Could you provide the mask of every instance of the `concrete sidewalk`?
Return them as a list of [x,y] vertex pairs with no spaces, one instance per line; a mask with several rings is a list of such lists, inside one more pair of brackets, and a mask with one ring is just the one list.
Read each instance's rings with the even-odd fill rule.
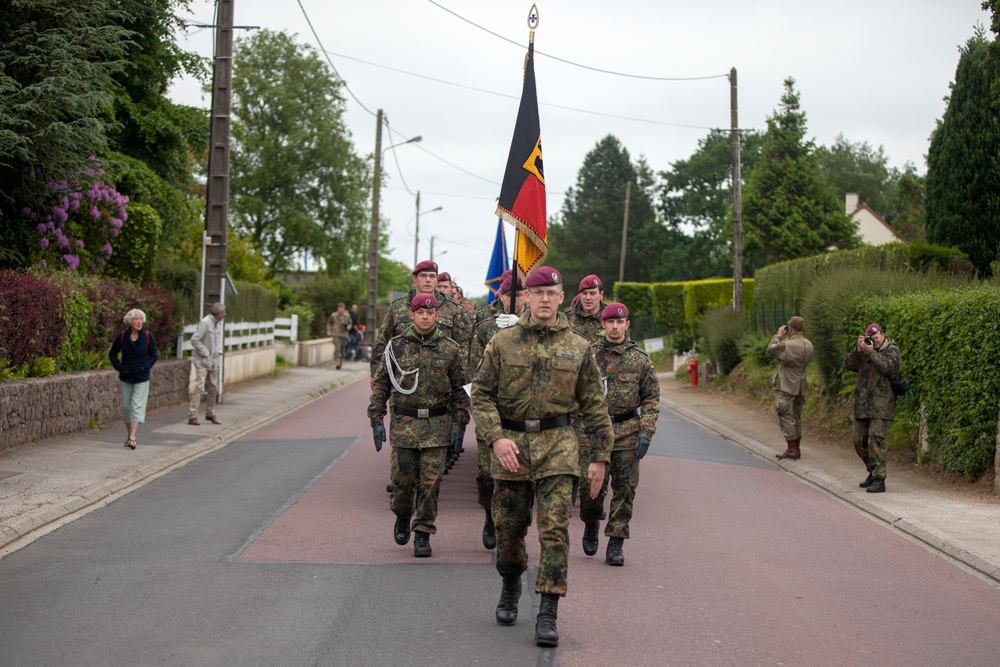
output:
[[[1000,578],[1000,499],[979,497],[960,481],[951,485],[935,481],[917,471],[887,470],[887,493],[869,494],[857,484],[866,477],[864,466],[850,444],[817,437],[805,430],[802,441],[802,458],[797,461],[778,461],[774,455],[786,449],[771,405],[758,405],[747,399],[677,381],[670,372],[660,376],[661,403],[686,418],[700,424],[807,482],[828,492],[861,511],[997,582]],[[671,435],[656,433],[657,438]]]
[[187,425],[187,405],[180,405],[148,413],[137,434],[138,447],[134,450],[125,449],[126,430],[121,422],[96,429],[89,429],[14,448],[0,454],[0,558],[72,519],[74,514],[99,507],[149,480],[233,441],[242,435],[343,385],[369,375],[368,362],[348,362],[338,371],[331,365],[312,367],[292,367],[275,375],[227,387],[224,403],[218,405],[217,415],[222,425],[213,425],[202,418],[200,427]]
[[[246,433],[337,388],[368,376],[368,363],[354,361],[338,371],[331,366],[289,368],[276,375],[232,386],[217,413],[223,425],[188,426],[186,406],[177,406],[149,414],[138,432],[138,449],[124,449],[125,429],[120,423],[96,429],[90,429],[16,448],[0,454],[0,558],[85,512],[101,506],[156,477],[231,442]],[[867,494],[856,485],[866,474],[852,447],[803,435],[803,459],[778,463],[773,454],[785,448],[770,406],[761,406],[721,393],[682,384],[666,373],[661,376],[661,401],[667,408],[711,430],[879,520],[994,580],[1000,582],[1000,502],[995,498],[979,498],[965,490],[932,483],[918,473],[889,471],[886,494]],[[657,433],[657,438],[670,438],[670,433]]]

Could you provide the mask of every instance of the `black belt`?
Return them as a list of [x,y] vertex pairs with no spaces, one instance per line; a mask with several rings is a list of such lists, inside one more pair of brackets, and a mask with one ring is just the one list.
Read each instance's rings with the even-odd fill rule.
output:
[[543,431],[570,425],[569,415],[562,415],[551,419],[529,420],[513,420],[501,418],[501,426],[506,429],[532,433]]
[[447,414],[449,410],[447,407],[443,407],[427,409],[413,409],[396,406],[393,406],[393,413],[395,414],[423,419],[440,416]]
[[623,422],[639,417],[638,409],[634,409],[628,412],[616,415],[610,415],[612,423],[619,423]]

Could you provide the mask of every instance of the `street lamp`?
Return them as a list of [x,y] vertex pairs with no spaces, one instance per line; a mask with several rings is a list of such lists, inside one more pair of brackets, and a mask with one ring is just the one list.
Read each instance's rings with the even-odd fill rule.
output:
[[[432,235],[430,245],[430,260],[433,261],[434,257],[434,239],[437,237]],[[448,250],[444,250],[437,254],[442,255],[447,254]]]
[[405,141],[391,145],[383,150],[381,146],[381,138],[383,119],[383,111],[379,109],[377,115],[376,149],[374,155],[374,173],[372,204],[372,215],[370,227],[370,241],[368,267],[368,296],[366,318],[367,337],[370,344],[374,344],[377,325],[377,314],[376,305],[378,282],[377,274],[378,270],[379,214],[380,181],[381,177],[381,159],[384,152],[396,146],[411,143],[419,142],[423,139],[419,135]]
[[[418,191],[416,195],[416,217],[415,215],[416,222],[415,226],[414,259],[413,266],[414,264],[414,268],[419,261],[418,255],[419,251],[419,218],[421,213],[420,208],[420,192]],[[442,210],[444,206],[438,206],[430,210],[423,212],[426,214]]]

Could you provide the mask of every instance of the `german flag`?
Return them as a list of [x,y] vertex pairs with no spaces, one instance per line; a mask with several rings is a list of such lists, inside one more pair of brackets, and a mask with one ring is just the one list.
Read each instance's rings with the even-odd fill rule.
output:
[[515,258],[518,271],[523,278],[544,261],[547,254],[547,229],[545,185],[535,78],[533,60],[533,39],[525,56],[523,90],[496,213],[498,216],[515,226]]

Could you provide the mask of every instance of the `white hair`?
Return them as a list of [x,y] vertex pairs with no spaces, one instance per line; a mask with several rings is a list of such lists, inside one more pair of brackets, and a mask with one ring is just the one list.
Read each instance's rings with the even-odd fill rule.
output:
[[137,316],[141,318],[143,323],[145,323],[147,318],[145,313],[141,310],[137,308],[133,308],[127,312],[124,316],[123,321],[126,326],[130,326],[133,319]]

